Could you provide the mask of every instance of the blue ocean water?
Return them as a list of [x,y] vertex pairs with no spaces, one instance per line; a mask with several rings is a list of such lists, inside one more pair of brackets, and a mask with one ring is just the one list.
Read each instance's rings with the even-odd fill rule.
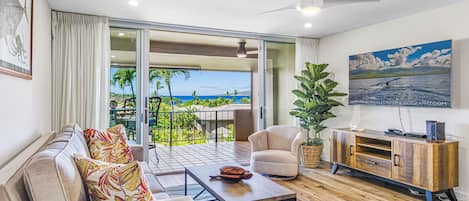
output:
[[[199,96],[200,101],[201,100],[214,99],[220,98],[219,97],[227,99],[232,99],[233,96]],[[180,99],[183,103],[189,101],[193,100],[195,98],[192,96],[172,96],[175,98]],[[241,99],[243,98],[247,98],[249,99],[252,97],[248,96],[236,96],[235,102],[233,102],[237,104],[241,103]]]
[[[393,78],[382,78],[368,79],[350,80],[350,93],[349,102],[352,106],[354,104],[377,105],[395,105],[408,106],[431,107],[451,107],[451,81],[450,74],[439,74],[435,75],[424,75]],[[390,83],[387,85],[382,83],[388,82]]]

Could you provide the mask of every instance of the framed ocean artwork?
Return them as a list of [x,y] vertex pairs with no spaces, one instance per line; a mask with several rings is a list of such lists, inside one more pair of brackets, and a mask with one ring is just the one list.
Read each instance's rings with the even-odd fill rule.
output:
[[452,40],[441,41],[399,48],[360,54],[349,56],[349,105],[382,105],[449,108],[451,106],[451,77],[452,55]]
[[26,79],[32,79],[32,36],[33,14],[33,0],[1,0],[0,3],[0,73],[6,74]]

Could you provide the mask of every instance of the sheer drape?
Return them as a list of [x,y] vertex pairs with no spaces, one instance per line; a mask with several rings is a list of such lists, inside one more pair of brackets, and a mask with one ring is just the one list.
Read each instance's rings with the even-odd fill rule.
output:
[[305,63],[308,62],[313,63],[317,63],[318,61],[319,44],[319,40],[317,39],[301,38],[297,38],[296,41],[296,71],[298,75],[305,67]]
[[109,23],[106,17],[91,16],[60,12],[52,12],[52,31],[53,35],[52,44],[52,110],[53,129],[58,130],[64,125],[72,123],[77,123],[82,127],[103,128],[107,126],[108,120],[108,98],[110,55],[110,46]]

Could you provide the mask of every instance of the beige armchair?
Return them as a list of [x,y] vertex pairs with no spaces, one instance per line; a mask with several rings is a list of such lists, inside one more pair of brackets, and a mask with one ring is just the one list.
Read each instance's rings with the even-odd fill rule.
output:
[[263,130],[259,131],[251,135],[248,139],[251,145],[252,154],[251,155],[251,170],[262,174],[291,177],[295,177],[299,174],[300,154],[300,148],[306,137],[299,128],[288,126],[273,126]]

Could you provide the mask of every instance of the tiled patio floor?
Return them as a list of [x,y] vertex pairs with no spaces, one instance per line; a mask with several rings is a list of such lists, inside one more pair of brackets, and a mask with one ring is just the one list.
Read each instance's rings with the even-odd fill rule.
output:
[[182,146],[173,146],[172,148],[158,145],[157,150],[160,161],[158,162],[155,156],[154,149],[150,150],[150,161],[149,165],[153,172],[157,175],[180,173],[184,171],[184,167],[203,165],[218,164],[222,163],[226,164],[235,163],[243,165],[245,164],[249,164],[250,154],[250,146],[248,142],[226,142],[215,144],[215,143],[192,145]]

